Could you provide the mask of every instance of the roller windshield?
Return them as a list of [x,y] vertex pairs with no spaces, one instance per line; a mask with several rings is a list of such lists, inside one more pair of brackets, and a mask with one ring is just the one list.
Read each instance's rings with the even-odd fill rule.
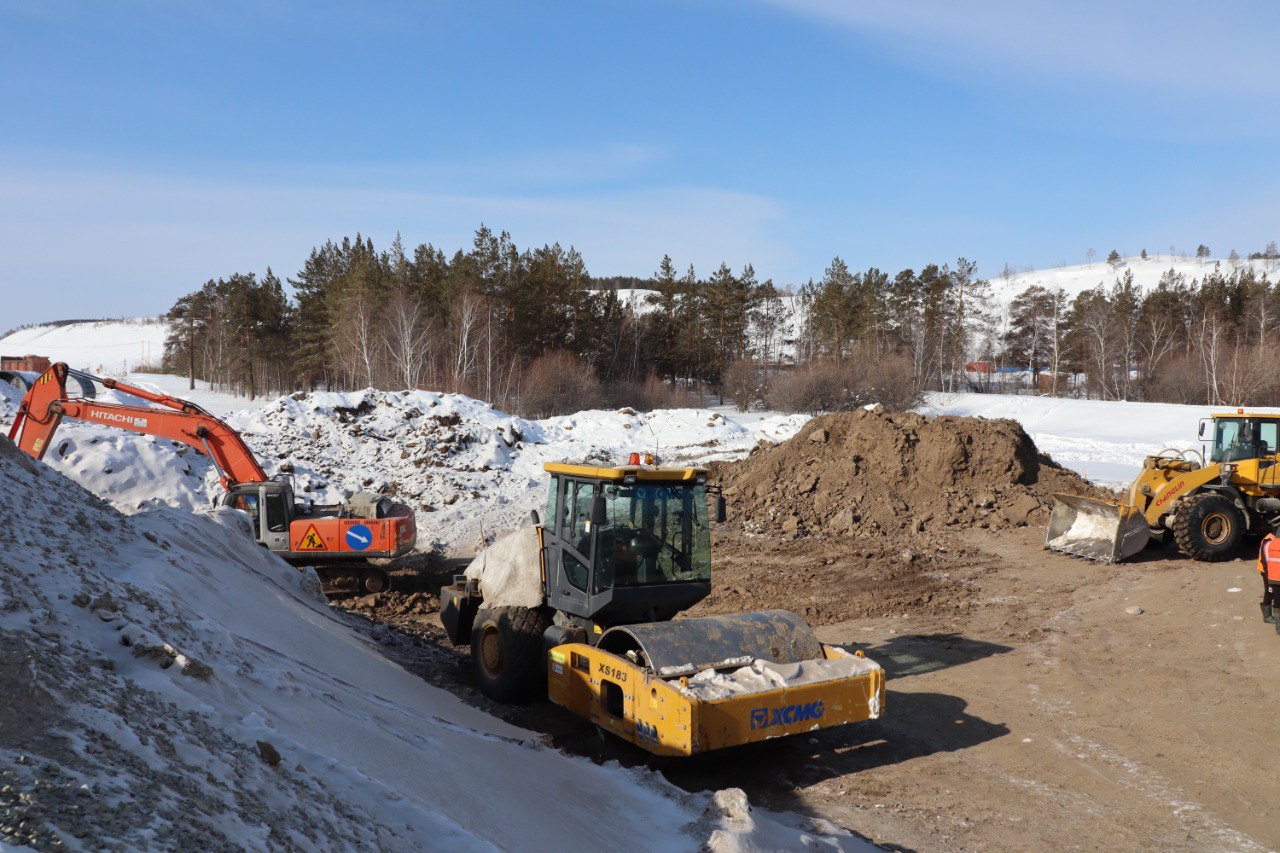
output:
[[1279,421],[1242,417],[1238,418],[1215,418],[1213,439],[1210,455],[1211,462],[1231,462],[1263,457],[1276,453]]
[[650,482],[631,485],[606,485],[604,489],[608,520],[598,531],[595,587],[597,591],[610,587],[636,586],[710,580],[710,537],[705,486],[691,484]]

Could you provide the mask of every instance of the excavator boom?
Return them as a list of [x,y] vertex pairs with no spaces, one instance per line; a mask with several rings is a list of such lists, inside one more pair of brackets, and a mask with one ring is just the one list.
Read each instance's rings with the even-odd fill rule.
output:
[[[180,442],[209,457],[218,469],[223,487],[228,491],[222,501],[252,516],[256,540],[287,560],[315,565],[331,589],[355,585],[367,592],[380,592],[389,582],[385,570],[362,564],[370,558],[394,558],[410,552],[416,545],[416,520],[410,507],[373,495],[357,495],[348,503],[320,507],[295,503],[291,482],[270,480],[240,435],[228,425],[194,403],[110,379],[104,379],[70,370],[65,363],[56,363],[40,376],[23,399],[8,437],[23,451],[37,459],[43,459],[63,418],[90,422]],[[66,386],[68,375],[90,380],[158,405],[154,407],[102,402],[68,396]],[[334,568],[325,564],[342,564],[346,567]]]
[[263,482],[268,479],[252,452],[233,429],[195,404],[111,380],[99,380],[106,386],[165,406],[172,410],[93,401],[68,397],[66,391],[67,365],[57,362],[39,377],[21,403],[9,436],[22,450],[37,459],[43,458],[63,417],[102,424],[184,443],[209,456],[218,468],[223,486],[228,489],[240,483]]

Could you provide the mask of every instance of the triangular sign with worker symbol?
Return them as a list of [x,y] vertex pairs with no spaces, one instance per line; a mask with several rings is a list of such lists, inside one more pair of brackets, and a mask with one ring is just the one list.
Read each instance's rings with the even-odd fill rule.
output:
[[299,543],[297,550],[302,551],[323,551],[328,550],[314,523],[311,524]]

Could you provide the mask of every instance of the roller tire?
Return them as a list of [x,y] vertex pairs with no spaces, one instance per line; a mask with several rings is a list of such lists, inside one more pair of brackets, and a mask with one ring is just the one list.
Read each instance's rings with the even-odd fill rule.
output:
[[543,608],[508,607],[482,608],[476,613],[471,636],[471,668],[477,686],[485,696],[503,703],[527,702],[545,696],[546,682],[546,667],[543,634],[551,624],[550,614]]
[[1222,562],[1233,558],[1238,544],[1245,531],[1244,516],[1231,500],[1219,494],[1207,492],[1194,495],[1184,500],[1174,519],[1173,526],[1174,537],[1180,551],[1193,559],[1208,562]]

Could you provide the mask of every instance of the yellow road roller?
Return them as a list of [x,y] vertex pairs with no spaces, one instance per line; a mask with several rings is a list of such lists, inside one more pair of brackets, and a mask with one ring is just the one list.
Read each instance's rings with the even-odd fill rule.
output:
[[516,702],[547,698],[610,732],[658,755],[681,756],[877,718],[884,712],[884,670],[861,652],[821,644],[809,625],[794,613],[781,610],[692,618],[674,618],[711,594],[711,520],[724,521],[725,501],[704,468],[659,467],[633,454],[628,464],[614,467],[549,462],[547,515],[491,544],[441,594],[441,621],[454,645],[469,644],[472,673],[481,692],[497,701]]

